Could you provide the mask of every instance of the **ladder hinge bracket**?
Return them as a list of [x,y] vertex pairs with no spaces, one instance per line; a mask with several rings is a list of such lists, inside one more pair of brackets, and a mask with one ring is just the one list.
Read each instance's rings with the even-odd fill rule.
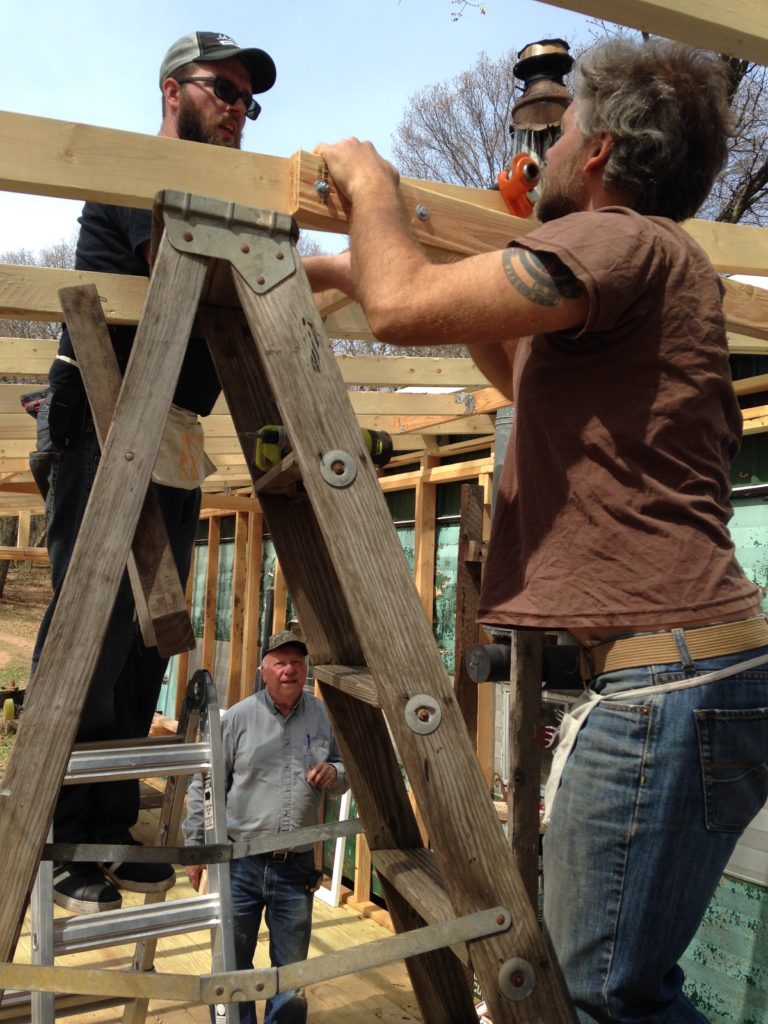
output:
[[161,215],[167,239],[177,251],[224,260],[230,263],[257,294],[266,293],[296,272],[296,259],[293,243],[298,239],[298,227],[290,215],[248,206],[238,203],[168,189],[158,193],[154,202]]

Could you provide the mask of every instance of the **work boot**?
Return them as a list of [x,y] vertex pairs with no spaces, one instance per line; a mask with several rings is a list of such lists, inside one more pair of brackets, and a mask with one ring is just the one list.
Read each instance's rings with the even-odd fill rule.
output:
[[[174,886],[177,878],[173,865],[162,863],[127,862],[111,862],[102,864],[105,875],[119,888],[132,892],[142,893],[163,892]],[[140,842],[129,835],[119,840],[120,845],[142,846]]]
[[56,904],[75,913],[85,914],[120,909],[122,899],[117,889],[106,880],[102,871],[97,864],[90,862],[60,862],[53,865],[53,899]]

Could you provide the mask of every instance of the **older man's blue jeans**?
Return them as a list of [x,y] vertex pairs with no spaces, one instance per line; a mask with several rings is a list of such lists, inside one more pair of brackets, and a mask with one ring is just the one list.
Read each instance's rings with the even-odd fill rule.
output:
[[[703,1024],[708,1019],[683,995],[683,972],[677,964],[696,932],[739,836],[768,799],[768,665],[710,684],[623,703],[603,703],[590,714],[566,763],[544,844],[544,916],[581,1024]],[[686,672],[682,663],[629,669],[604,674],[590,683],[597,693],[613,693],[711,672],[768,653],[768,648],[699,661]]]
[[[233,908],[236,968],[240,970],[252,968],[259,930],[263,913],[269,930],[270,964],[276,967],[306,959],[310,943],[313,895],[307,891],[307,880],[314,867],[313,852],[309,851],[284,861],[273,860],[269,855],[255,855],[232,861],[230,870]],[[284,1021],[297,1022],[306,1020],[306,1003],[293,989],[278,994],[266,1001],[264,1024],[280,1024]],[[256,1024],[255,1003],[240,1003],[240,1024]]]

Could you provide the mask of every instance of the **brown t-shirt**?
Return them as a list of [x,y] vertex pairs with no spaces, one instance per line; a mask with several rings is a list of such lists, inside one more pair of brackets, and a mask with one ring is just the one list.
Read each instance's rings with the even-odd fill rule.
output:
[[590,303],[583,329],[521,339],[514,364],[515,425],[501,479],[481,597],[480,620],[492,624],[570,629],[605,626],[635,627],[703,623],[753,610],[761,596],[736,563],[727,525],[730,516],[728,467],[738,447],[742,425],[727,358],[721,282],[702,249],[674,222],[616,207],[570,215],[541,226],[514,244],[530,250],[555,254],[584,286]]

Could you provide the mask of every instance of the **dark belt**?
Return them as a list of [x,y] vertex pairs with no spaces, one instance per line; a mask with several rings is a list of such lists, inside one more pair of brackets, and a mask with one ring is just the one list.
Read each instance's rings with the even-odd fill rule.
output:
[[293,850],[277,850],[269,852],[265,855],[267,858],[275,861],[284,862],[293,858],[299,855],[299,851]]
[[[655,664],[672,664],[681,661],[681,654],[671,630],[658,633],[638,634],[614,640],[608,640],[582,649],[582,667],[587,677],[617,670]],[[754,618],[680,630],[693,660],[701,660],[740,652],[768,645],[768,623],[764,616]]]

